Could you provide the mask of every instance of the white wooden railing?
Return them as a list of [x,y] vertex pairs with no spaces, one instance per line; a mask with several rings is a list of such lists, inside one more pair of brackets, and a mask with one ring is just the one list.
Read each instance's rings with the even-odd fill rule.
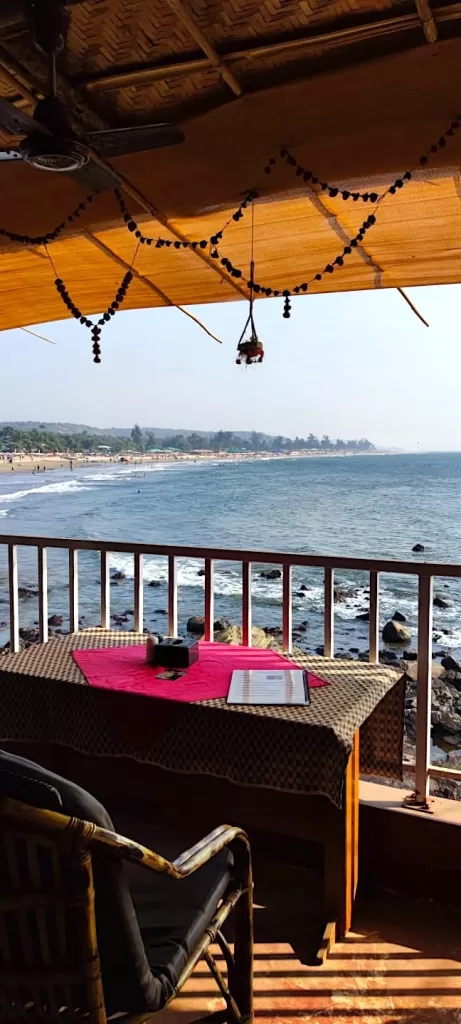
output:
[[178,629],[177,606],[177,563],[180,558],[204,559],[205,577],[205,639],[213,641],[214,603],[213,570],[215,561],[240,562],[242,570],[242,643],[251,646],[252,610],[251,577],[253,563],[281,566],[282,575],[282,617],[283,647],[289,654],[292,648],[292,567],[297,566],[324,569],[324,653],[326,657],[334,657],[334,570],[354,570],[369,573],[369,661],[376,664],[379,658],[379,573],[411,575],[418,578],[418,648],[416,754],[414,765],[405,766],[415,774],[415,802],[419,807],[428,801],[430,777],[450,779],[461,783],[461,771],[430,764],[433,577],[461,578],[461,565],[451,564],[305,555],[288,553],[205,548],[39,537],[0,535],[0,546],[6,546],[8,553],[10,648],[15,654],[20,648],[18,586],[18,546],[37,549],[38,570],[39,636],[43,643],[48,642],[48,590],[47,549],[68,550],[69,568],[69,612],[71,633],[79,630],[79,597],[78,554],[81,550],[98,552],[100,556],[100,621],[103,628],[110,628],[110,553],[124,553],[134,556],[134,629],[141,632],[144,627],[143,602],[143,555],[168,557],[168,632],[174,636]]

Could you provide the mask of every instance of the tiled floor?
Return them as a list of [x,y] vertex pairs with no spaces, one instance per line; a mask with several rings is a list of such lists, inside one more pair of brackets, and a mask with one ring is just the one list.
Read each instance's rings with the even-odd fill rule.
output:
[[[291,945],[285,942],[267,944],[256,941],[254,970],[256,1020],[269,1024],[328,1024],[398,1024],[461,1024],[461,912],[387,893],[382,894],[358,906],[354,928],[345,941],[338,945],[323,967],[306,967],[298,960]],[[187,1024],[208,1011],[219,1008],[222,1004],[214,984],[205,966],[201,964],[189,981],[185,989],[169,1010],[155,1016],[155,1024]]]

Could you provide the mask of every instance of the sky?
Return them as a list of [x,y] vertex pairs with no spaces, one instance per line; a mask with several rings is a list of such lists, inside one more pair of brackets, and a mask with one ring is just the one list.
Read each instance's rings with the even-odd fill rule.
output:
[[216,430],[254,430],[289,436],[316,434],[346,439],[367,437],[378,446],[420,450],[461,450],[460,382],[461,378],[461,285],[409,289],[407,293],[431,326],[423,326],[396,290],[315,295],[293,298],[291,320],[283,320],[281,299],[264,299],[255,304],[255,322],[265,348],[265,362],[247,368],[235,364],[237,342],[247,316],[247,303],[239,302],[190,307],[224,342],[218,345],[180,311],[170,308],[119,312],[102,332],[102,365],[92,363],[90,332],[72,320],[32,327],[56,343],[51,345],[19,330],[0,332],[1,377],[0,420],[66,421],[96,426],[140,426]]

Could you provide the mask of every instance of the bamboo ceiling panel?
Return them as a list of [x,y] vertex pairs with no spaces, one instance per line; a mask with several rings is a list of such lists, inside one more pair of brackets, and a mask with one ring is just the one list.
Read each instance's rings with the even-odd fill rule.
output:
[[[257,185],[261,197],[255,208],[255,277],[259,283],[280,291],[310,280],[337,257],[373,208],[378,220],[343,266],[313,285],[311,292],[461,282],[460,220],[461,216],[461,132],[394,198],[388,196],[378,208],[313,194],[280,158],[269,178],[263,171],[268,159],[287,145],[300,163],[339,188],[382,192],[396,176],[417,165],[420,156],[460,112],[461,4],[431,0],[437,43],[429,45],[413,0],[153,0],[88,0],[70,6],[71,26],[66,49],[58,64],[58,90],[68,103],[76,129],[134,124],[178,116],[186,133],[183,146],[114,158],[127,206],[147,234],[169,238],[207,239],[221,229],[248,190]],[[232,220],[220,244],[220,252],[242,270],[242,279],[232,279],[210,252],[139,246],[135,263],[136,276],[123,308],[229,301],[247,297],[251,240],[250,211],[237,225]],[[62,277],[74,301],[86,316],[106,310],[133,259],[136,241],[123,225],[113,192],[108,190],[94,201],[49,250],[57,275]],[[35,171],[20,161],[0,163],[0,226],[22,234],[41,235],[58,225],[84,198],[86,190],[70,176]],[[54,289],[54,271],[43,248],[14,246],[0,237],[0,329],[64,318],[67,311]],[[45,88],[46,69],[23,24],[3,26],[0,2],[0,94],[30,111]]]

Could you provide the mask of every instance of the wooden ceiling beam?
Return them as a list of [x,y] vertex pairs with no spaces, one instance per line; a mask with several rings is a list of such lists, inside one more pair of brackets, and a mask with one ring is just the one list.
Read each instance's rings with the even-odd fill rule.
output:
[[234,74],[209,40],[195,22],[189,12],[186,5],[185,0],[167,0],[168,5],[182,23],[203,52],[205,53],[211,64],[219,73],[223,79],[237,97],[241,96],[243,91],[241,86]]
[[[306,188],[309,193],[311,201],[317,210],[327,221],[337,236],[345,245],[349,245],[350,241],[350,236],[337,216],[333,214],[324,201],[322,194],[317,192],[313,186],[307,185]],[[364,263],[374,271],[375,279],[375,288],[380,288],[382,285],[382,278],[384,273],[383,269],[362,243],[357,246],[355,250]],[[401,287],[395,288],[421,322],[428,328],[429,324],[425,319]]]
[[[116,181],[121,188],[153,219],[160,223],[177,241],[186,242],[190,240],[173,225],[163,213],[149,200],[123,175],[110,166],[110,170],[114,177],[114,186]],[[229,275],[209,256],[205,250],[198,247],[190,250],[192,254],[203,262],[227,284],[238,293],[240,298],[248,300],[249,294],[245,287]],[[91,153],[93,160],[105,169],[109,166],[95,153]]]
[[133,266],[126,261],[116,253],[89,230],[84,229],[83,234],[85,238],[112,261],[119,265],[125,272],[130,271],[136,279],[140,281],[162,300],[164,305],[177,309],[192,320],[214,340],[221,344],[221,339],[211,332],[201,320],[184,307],[177,304],[171,299],[156,285],[149,278],[142,274]]
[[429,0],[416,0],[416,9],[421,22],[426,40],[430,44],[436,43],[438,36],[438,32],[437,27],[431,8]]
[[[7,73],[15,84],[14,86],[20,94],[28,99],[33,108],[39,98],[47,93],[47,68],[32,48],[29,35],[8,41],[8,46],[0,45],[0,62],[3,74]],[[87,129],[97,130],[107,127],[107,124],[91,106],[86,90],[81,90],[79,86],[75,86],[66,76],[59,72],[57,76],[57,92],[67,105],[73,122],[83,130]]]
[[[299,53],[300,58],[308,50],[326,46],[350,45],[384,36],[417,29],[422,24],[419,13],[413,13],[313,35],[301,36],[291,40],[282,40],[231,51],[220,57],[227,65],[244,61],[252,61]],[[191,59],[158,65],[154,64],[103,72],[79,79],[79,83],[89,92],[98,92],[145,85],[172,77],[188,76],[208,70],[215,65],[208,56],[204,58]],[[461,3],[454,3],[437,9],[437,18],[439,22],[451,22],[461,19]]]
[[[315,187],[307,184],[305,187],[309,195],[310,200],[317,211],[322,215],[336,235],[345,246],[350,245],[350,234],[346,230],[337,216],[329,208],[325,202],[321,193],[316,192]],[[375,277],[375,288],[381,287],[383,271],[381,267],[368,252],[361,242],[356,247],[355,251],[365,264],[373,270]]]

